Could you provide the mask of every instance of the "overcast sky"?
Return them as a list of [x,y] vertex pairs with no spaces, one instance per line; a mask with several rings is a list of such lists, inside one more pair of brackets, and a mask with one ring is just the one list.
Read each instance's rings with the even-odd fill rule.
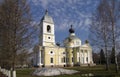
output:
[[55,28],[55,36],[56,42],[61,42],[62,44],[63,40],[69,35],[68,29],[69,30],[71,24],[72,24],[75,30],[76,36],[78,36],[82,41],[83,43],[84,41],[84,40],[88,39],[89,31],[89,25],[91,24],[91,20],[92,14],[95,10],[97,6],[98,5],[100,0],[29,0],[31,6],[31,10],[34,20],[33,24],[34,23],[40,23],[40,19],[42,18],[45,13],[45,10],[48,9],[49,15],[52,16],[53,20],[54,20]]

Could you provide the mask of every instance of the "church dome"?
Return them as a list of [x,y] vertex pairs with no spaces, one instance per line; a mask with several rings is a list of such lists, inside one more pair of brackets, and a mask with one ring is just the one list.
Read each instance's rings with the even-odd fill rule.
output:
[[52,17],[48,15],[48,11],[46,10],[45,14],[42,19],[42,21],[47,21],[45,22],[53,23],[53,21]]
[[77,47],[81,45],[81,41],[78,37],[74,36],[71,36],[67,37],[64,41],[64,46],[67,47]]
[[71,27],[69,30],[70,33],[74,33],[75,32],[73,28],[72,29],[72,24]]
[[72,27],[69,29],[70,35],[70,36],[66,38],[65,38],[64,42],[64,46],[67,47],[76,47],[81,46],[81,41],[76,35],[75,37],[74,29]]

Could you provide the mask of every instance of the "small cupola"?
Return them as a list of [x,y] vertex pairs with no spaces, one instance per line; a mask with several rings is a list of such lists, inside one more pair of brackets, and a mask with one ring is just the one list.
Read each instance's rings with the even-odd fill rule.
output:
[[72,24],[70,30],[69,28],[69,33],[74,33],[75,32],[72,26]]
[[47,11],[46,9],[45,14],[42,18],[41,21],[44,21],[50,23],[54,23],[52,18],[48,13],[48,9]]
[[64,46],[67,47],[77,47],[81,46],[81,40],[75,35],[75,31],[72,26],[71,24],[71,28],[69,30],[70,35],[66,38],[65,38],[64,42]]

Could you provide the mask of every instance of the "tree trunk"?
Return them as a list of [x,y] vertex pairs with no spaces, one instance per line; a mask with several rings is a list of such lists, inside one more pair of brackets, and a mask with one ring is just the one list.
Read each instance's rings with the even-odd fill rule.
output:
[[108,56],[107,45],[105,43],[105,47],[106,55],[106,71],[110,70],[109,69],[109,67]]

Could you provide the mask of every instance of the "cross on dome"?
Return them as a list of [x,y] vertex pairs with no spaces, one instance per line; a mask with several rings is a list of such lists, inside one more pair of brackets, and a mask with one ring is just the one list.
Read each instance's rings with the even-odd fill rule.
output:
[[48,15],[48,10],[46,8],[45,15]]

